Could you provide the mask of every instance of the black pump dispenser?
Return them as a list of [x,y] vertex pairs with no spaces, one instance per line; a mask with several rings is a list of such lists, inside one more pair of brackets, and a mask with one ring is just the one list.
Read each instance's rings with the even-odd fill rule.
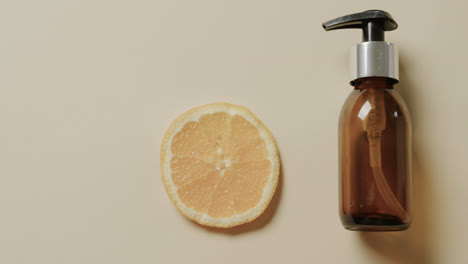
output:
[[395,30],[398,26],[397,24],[390,14],[384,11],[380,10],[369,10],[363,12],[347,15],[330,20],[322,24],[323,28],[327,31],[339,29],[356,28],[361,28],[363,31],[363,42],[372,41],[384,41],[384,31],[390,31]]
[[390,78],[394,82],[398,82],[398,53],[396,47],[391,43],[385,41],[384,32],[395,30],[398,26],[396,22],[390,14],[381,10],[368,10],[363,12],[342,16],[328,21],[322,24],[323,28],[327,31],[339,29],[344,29],[355,28],[362,29],[362,42],[354,46],[351,50],[351,85],[356,80],[360,78],[371,77],[385,77]]

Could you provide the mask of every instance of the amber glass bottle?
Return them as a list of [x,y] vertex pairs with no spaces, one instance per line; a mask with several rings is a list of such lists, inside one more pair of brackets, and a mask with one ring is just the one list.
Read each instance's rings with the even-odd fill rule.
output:
[[399,81],[398,66],[398,49],[390,42],[385,41],[385,32],[397,29],[398,25],[390,14],[382,10],[369,10],[343,16],[327,21],[321,25],[327,31],[339,29],[350,29],[357,28],[362,30],[362,42],[352,46],[350,66],[351,83],[355,88],[346,101],[340,116],[339,129],[340,197],[340,216],[344,227],[350,230],[367,231],[396,231],[408,228],[412,217],[411,184],[411,123],[407,109],[403,101],[393,87]]
[[340,216],[344,227],[351,230],[372,231],[391,231],[404,230],[409,226],[412,212],[411,205],[411,124],[408,112],[404,102],[399,95],[393,88],[394,80],[390,78],[380,77],[357,78],[353,83],[355,87],[345,103],[342,110],[339,123],[340,169]]

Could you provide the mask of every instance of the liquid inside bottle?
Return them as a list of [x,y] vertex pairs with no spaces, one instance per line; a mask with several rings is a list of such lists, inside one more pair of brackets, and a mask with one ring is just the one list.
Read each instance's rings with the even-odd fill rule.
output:
[[360,78],[354,82],[355,88],[348,98],[341,112],[339,127],[340,165],[340,216],[344,227],[351,230],[370,231],[394,231],[407,229],[410,223],[412,214],[411,171],[411,123],[407,109],[399,94],[393,88],[393,82],[390,78],[379,77]]

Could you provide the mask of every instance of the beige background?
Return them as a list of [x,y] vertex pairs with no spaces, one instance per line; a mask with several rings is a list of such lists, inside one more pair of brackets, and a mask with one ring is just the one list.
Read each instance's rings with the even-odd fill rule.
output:
[[[205,1],[116,1],[2,0],[0,8],[0,263],[216,263],[467,263],[468,182],[467,65],[468,58],[466,21],[468,6],[464,1]],[[387,39],[399,45],[401,62],[401,93],[408,104],[414,123],[414,176],[415,219],[410,231],[398,233],[361,233],[344,231],[338,219],[337,119],[342,104],[352,88],[348,85],[347,58],[349,46],[361,40],[359,30],[324,33],[320,22],[342,15],[374,8],[388,10],[400,24],[399,30],[387,34]],[[168,200],[160,179],[159,149],[162,136],[172,119],[192,107],[218,100],[247,106],[267,124],[278,142],[283,167],[281,184],[270,208],[258,221],[232,230],[218,231],[201,227],[183,218]]]

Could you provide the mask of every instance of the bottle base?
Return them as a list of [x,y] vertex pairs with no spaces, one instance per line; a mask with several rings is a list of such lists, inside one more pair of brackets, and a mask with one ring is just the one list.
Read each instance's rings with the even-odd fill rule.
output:
[[349,230],[356,231],[401,231],[405,230],[409,227],[409,223],[401,221],[401,220],[391,216],[380,214],[368,214],[366,215],[344,215],[341,217],[342,223],[345,228]]

